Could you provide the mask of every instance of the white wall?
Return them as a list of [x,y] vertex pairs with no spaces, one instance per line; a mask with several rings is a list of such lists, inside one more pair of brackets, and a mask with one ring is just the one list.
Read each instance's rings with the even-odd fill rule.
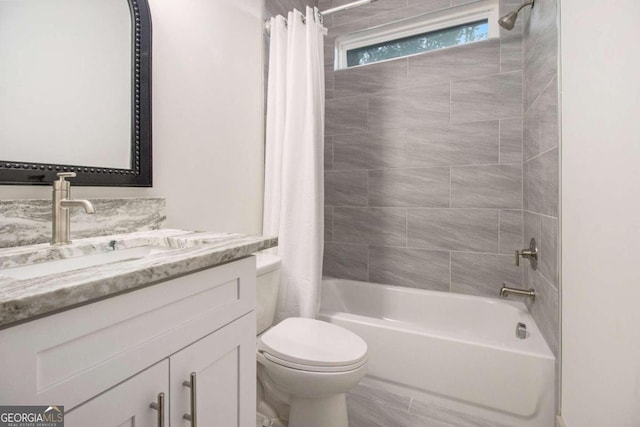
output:
[[640,237],[640,50],[637,45],[640,38],[640,3],[636,0],[619,0],[613,3],[596,0],[563,0],[561,4],[562,122],[562,278],[563,284],[562,307],[562,415],[568,427],[640,427],[640,272],[638,257]]
[[[154,187],[150,189],[75,187],[73,197],[165,197],[167,201],[168,226],[193,229],[257,233],[261,232],[263,161],[263,104],[262,17],[264,5],[262,0],[150,0],[153,24],[153,117]],[[0,186],[0,199],[50,198],[50,187],[18,186]]]

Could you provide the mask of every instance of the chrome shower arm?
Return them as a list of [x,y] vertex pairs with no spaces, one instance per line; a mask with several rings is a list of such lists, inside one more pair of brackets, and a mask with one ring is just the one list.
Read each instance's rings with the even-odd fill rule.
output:
[[524,7],[531,6],[533,9],[534,4],[534,0],[526,0],[516,11],[516,13],[519,13]]

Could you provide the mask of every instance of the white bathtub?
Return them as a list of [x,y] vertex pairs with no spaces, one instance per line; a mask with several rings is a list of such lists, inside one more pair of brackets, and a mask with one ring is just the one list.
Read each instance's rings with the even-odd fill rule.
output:
[[[336,279],[324,279],[323,284],[320,319],[345,327],[360,335],[369,345],[368,377],[397,393],[403,393],[422,401],[428,401],[493,422],[520,427],[550,427],[554,425],[555,411],[554,385],[555,359],[524,304],[519,302],[454,294]],[[524,341],[514,336],[518,321],[527,324],[528,336]]]

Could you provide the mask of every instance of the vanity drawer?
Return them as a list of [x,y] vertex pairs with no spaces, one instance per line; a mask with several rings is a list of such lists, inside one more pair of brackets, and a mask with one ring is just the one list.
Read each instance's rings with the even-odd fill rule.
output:
[[256,273],[254,256],[163,282],[134,291],[36,320],[0,331],[0,378],[0,404],[64,405],[66,411],[119,383],[249,312],[255,309]]

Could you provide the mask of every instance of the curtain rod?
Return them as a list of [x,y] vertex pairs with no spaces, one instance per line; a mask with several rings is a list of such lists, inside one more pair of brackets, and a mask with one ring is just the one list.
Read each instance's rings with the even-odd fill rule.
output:
[[339,6],[325,10],[320,12],[321,15],[325,16],[353,8],[369,4],[379,0],[359,0],[354,2]]
[[[378,1],[379,0],[357,0],[357,1],[328,9],[324,11],[319,12],[320,17],[325,16],[344,11],[350,9],[362,6]],[[269,34],[271,25],[270,20],[265,20],[265,29]]]

